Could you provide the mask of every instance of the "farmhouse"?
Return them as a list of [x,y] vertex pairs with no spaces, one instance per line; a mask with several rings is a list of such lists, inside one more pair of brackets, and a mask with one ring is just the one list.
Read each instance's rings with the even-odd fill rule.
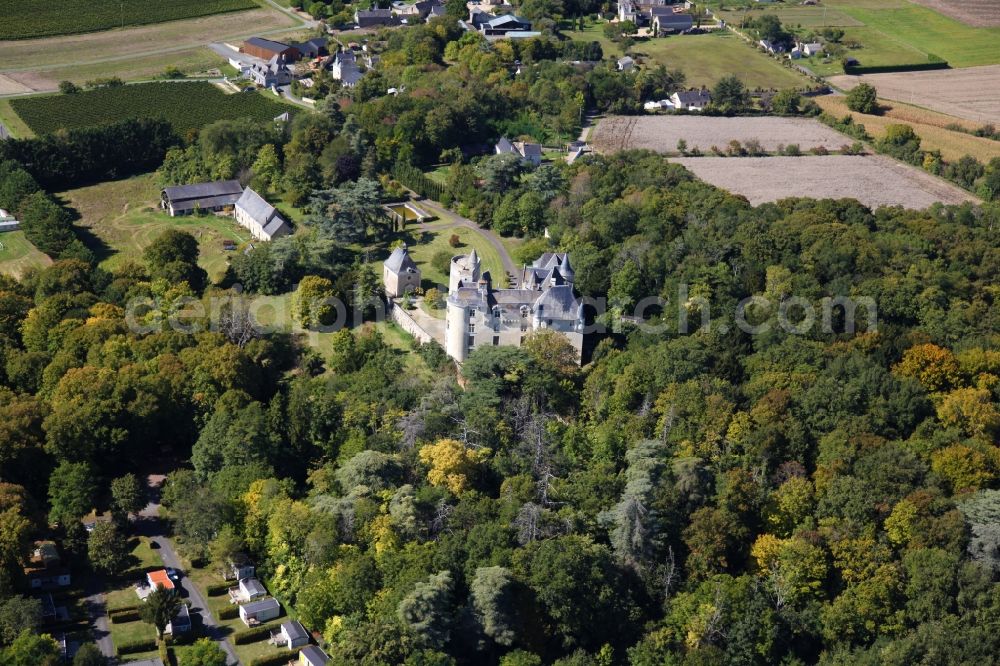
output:
[[799,46],[803,54],[808,57],[822,53],[824,49],[821,43],[813,42],[815,43],[808,43],[800,44]]
[[285,58],[290,62],[294,62],[301,57],[301,53],[297,47],[283,43],[270,40],[258,37],[252,37],[245,41],[240,50],[243,53],[263,60],[268,61],[277,56]]
[[294,78],[292,71],[288,65],[289,62],[284,55],[276,55],[266,62],[259,62],[252,65],[249,72],[250,77],[257,85],[268,88],[275,86],[279,86],[288,85]]
[[370,10],[356,10],[354,17],[355,25],[360,28],[398,25],[398,20],[389,9],[374,9]]
[[277,600],[272,597],[269,597],[261,600],[248,603],[239,607],[239,615],[242,621],[249,627],[255,626],[279,616],[281,612],[281,607]]
[[489,273],[483,273],[478,253],[474,250],[468,255],[456,255],[451,262],[446,321],[446,352],[457,361],[462,363],[475,348],[483,346],[520,346],[530,331],[550,329],[564,334],[576,350],[578,363],[582,357],[584,317],[582,303],[575,298],[573,285],[575,276],[567,254],[545,253],[530,266],[524,266],[517,288],[493,288]]
[[705,108],[711,101],[711,94],[706,90],[693,90],[691,91],[679,91],[674,93],[671,97],[671,102],[675,109],[685,109],[689,111],[699,111]]
[[420,286],[421,276],[420,270],[409,254],[405,244],[395,249],[384,263],[383,268],[383,280],[387,296],[394,298],[401,297],[408,292],[414,291]]
[[220,211],[235,205],[243,193],[243,189],[238,180],[228,180],[188,185],[165,187],[161,193],[161,207],[169,212],[170,217],[204,211]]
[[272,632],[269,642],[274,645],[282,645],[291,650],[309,644],[309,634],[303,625],[297,621],[290,621],[281,624],[277,631]]
[[309,645],[299,652],[298,666],[325,666],[330,660],[328,656],[319,648],[315,646]]
[[248,230],[255,239],[263,241],[270,241],[275,238],[287,235],[292,232],[289,223],[279,214],[277,210],[252,189],[248,187],[235,204],[234,215],[237,222]]
[[542,158],[542,154],[541,145],[536,143],[516,141],[511,143],[506,137],[502,137],[495,146],[495,154],[513,154],[528,162],[536,166],[540,165]]

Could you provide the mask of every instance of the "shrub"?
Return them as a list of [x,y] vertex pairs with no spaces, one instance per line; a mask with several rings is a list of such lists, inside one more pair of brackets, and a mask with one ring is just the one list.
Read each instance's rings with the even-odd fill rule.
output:
[[117,646],[117,653],[119,657],[122,655],[153,651],[157,649],[157,641],[153,638],[128,642],[124,642]]
[[61,81],[58,86],[60,93],[65,94],[74,94],[79,92],[80,90],[79,86],[70,81]]
[[232,606],[223,609],[219,611],[218,615],[221,620],[228,620],[235,619],[239,614],[239,610],[238,606]]
[[456,234],[452,234],[449,238],[449,245],[454,248],[460,247],[461,243],[460,237]]
[[829,153],[828,149],[824,145],[820,145],[815,147],[811,150],[812,154],[817,155],[828,155]]
[[433,268],[447,276],[450,272],[450,269],[452,254],[446,250],[440,250],[434,254],[431,260],[431,264]]
[[788,156],[797,156],[801,155],[801,150],[799,144],[789,144],[785,147],[784,154]]
[[442,307],[444,303],[441,293],[437,288],[432,288],[427,290],[424,297],[425,298],[425,302],[428,308],[436,310]]
[[280,624],[271,624],[269,625],[263,625],[239,632],[233,634],[232,639],[235,645],[242,645],[259,641],[268,638],[270,634]]
[[132,611],[138,611],[140,607],[137,603],[132,605],[129,605],[108,609],[107,613],[110,615]]
[[298,652],[293,650],[284,650],[278,653],[255,658],[249,662],[249,666],[282,666],[292,660],[296,659]]
[[223,583],[221,584],[217,584],[209,585],[206,589],[208,596],[221,596],[227,593],[232,585],[228,583]]

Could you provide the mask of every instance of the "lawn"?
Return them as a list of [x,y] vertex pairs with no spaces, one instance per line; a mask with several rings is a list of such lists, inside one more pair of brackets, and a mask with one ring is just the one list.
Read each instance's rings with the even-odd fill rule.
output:
[[51,259],[46,255],[38,250],[24,235],[23,231],[0,233],[0,273],[20,278],[29,268],[42,268],[52,263]]
[[59,130],[101,125],[135,117],[160,117],[168,121],[180,135],[221,119],[252,118],[266,122],[291,108],[272,97],[252,92],[228,94],[212,83],[201,81],[181,81],[177,82],[150,83],[104,88],[67,95],[63,94],[18,98],[11,101],[12,108],[37,135]]
[[0,99],[0,121],[15,138],[30,138],[35,135],[31,130],[15,112],[11,106],[9,99]]
[[[474,230],[464,227],[437,226],[445,223],[432,223],[428,231],[422,231],[414,225],[410,225],[408,230],[401,235],[407,242],[411,256],[421,270],[422,282],[425,288],[449,284],[449,276],[431,265],[432,258],[440,251],[446,251],[452,255],[470,253],[474,247],[481,259],[483,270],[491,272],[495,283],[504,277],[503,264],[499,254],[481,234]],[[453,234],[458,235],[459,243],[456,247],[449,244],[449,240]]]
[[[685,73],[687,86],[712,86],[721,78],[729,74],[737,74],[748,88],[777,88],[802,87],[810,83],[807,79],[753,48],[728,31],[718,31],[714,33],[699,35],[681,35],[637,41],[631,51],[633,56],[646,56],[651,63],[664,65],[669,69],[680,69]],[[605,38],[602,31],[604,23],[589,23],[583,31],[564,31],[565,35],[575,40],[600,42],[605,55],[617,57],[622,53],[620,47]]]
[[58,196],[69,206],[78,212],[81,218],[76,224],[85,230],[84,240],[100,259],[102,267],[112,269],[126,261],[141,261],[142,251],[165,230],[173,228],[190,232],[198,239],[200,248],[199,263],[214,281],[221,279],[227,269],[229,252],[222,249],[222,240],[233,240],[240,244],[249,240],[249,234],[231,218],[211,215],[171,217],[158,208],[160,187],[156,183],[154,173],[123,180],[107,182],[62,193]]
[[143,0],[60,0],[56,2],[45,0],[0,0],[0,14],[4,19],[0,24],[0,40],[21,39],[97,31],[121,27],[155,23],[255,8],[260,5],[252,0],[172,0],[168,2],[149,3]]

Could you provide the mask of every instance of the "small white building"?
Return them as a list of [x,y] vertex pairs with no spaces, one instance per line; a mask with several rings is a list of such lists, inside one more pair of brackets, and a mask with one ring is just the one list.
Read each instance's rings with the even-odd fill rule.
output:
[[227,566],[223,571],[223,576],[225,580],[240,580],[255,576],[255,567],[253,563],[245,553],[237,553],[229,559]]
[[617,62],[617,67],[618,71],[630,71],[634,68],[635,64],[634,59],[629,56],[625,56],[618,59]]
[[186,604],[182,604],[179,609],[177,615],[166,625],[165,632],[174,636],[189,632],[192,626],[189,608]]
[[495,145],[495,150],[496,154],[513,154],[537,167],[541,164],[542,158],[542,148],[540,144],[528,142],[517,141],[511,142],[506,137],[502,137]]
[[298,666],[325,666],[330,660],[328,656],[317,646],[309,645],[301,650],[299,654]]
[[810,57],[822,53],[824,49],[822,44],[817,42],[812,43],[805,43],[801,45],[802,52],[806,57]]
[[261,600],[248,603],[239,607],[239,615],[241,620],[249,627],[253,627],[278,617],[281,613],[281,607],[278,601],[272,597],[269,597]]
[[278,213],[276,209],[248,186],[235,204],[234,213],[235,218],[239,224],[247,229],[255,239],[262,241],[270,241],[274,239],[291,233],[291,228],[288,222]]
[[252,577],[241,579],[236,587],[230,589],[229,594],[231,603],[245,603],[261,599],[267,596],[267,590],[257,578]]
[[290,650],[308,645],[309,641],[309,633],[301,623],[297,621],[290,621],[281,624],[279,630],[271,634],[270,643],[277,646],[282,646]]

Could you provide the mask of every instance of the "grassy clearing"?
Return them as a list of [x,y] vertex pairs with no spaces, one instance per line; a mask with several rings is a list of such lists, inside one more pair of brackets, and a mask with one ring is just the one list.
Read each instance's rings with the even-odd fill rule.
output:
[[[682,35],[638,41],[631,51],[632,55],[643,57],[652,64],[662,64],[669,69],[679,69],[685,72],[688,86],[712,86],[721,78],[729,74],[737,74],[748,88],[777,88],[800,87],[807,84],[808,80],[746,44],[738,37],[725,30],[716,33],[697,35]],[[605,38],[602,31],[603,23],[591,23],[582,31],[566,31],[564,34],[575,40],[600,42],[605,55],[618,57],[623,53],[618,46]]]
[[0,0],[0,13],[5,19],[0,25],[0,39],[6,40],[23,39],[97,31],[121,27],[156,23],[254,8],[258,6],[253,0],[173,0],[169,2],[149,3],[142,0],[61,0],[55,3],[44,0]]
[[[432,224],[428,231],[422,231],[413,224],[402,236],[408,245],[411,256],[421,270],[423,287],[427,288],[448,284],[448,275],[436,269],[431,263],[434,255],[441,251],[446,251],[452,255],[469,253],[474,248],[481,259],[484,272],[489,270],[495,281],[504,274],[503,264],[499,254],[487,240],[477,231],[464,227],[438,226]],[[459,244],[453,248],[448,242],[453,233],[459,237]],[[448,225],[448,222],[438,224]]]
[[14,99],[11,103],[12,108],[36,134],[50,133],[62,129],[70,129],[107,124],[133,117],[160,117],[166,119],[180,135],[191,129],[198,129],[217,120],[249,117],[263,121],[270,120],[290,108],[255,92],[227,94],[211,83],[201,81],[172,83],[153,83],[104,88],[67,95],[38,96]]
[[232,218],[209,215],[199,216],[171,217],[158,208],[160,187],[156,184],[154,173],[123,180],[103,183],[62,193],[59,197],[82,216],[76,224],[89,232],[85,241],[100,259],[102,267],[112,269],[127,261],[140,261],[144,249],[165,230],[172,228],[188,231],[198,239],[200,248],[199,264],[209,273],[210,279],[219,281],[226,271],[229,253],[222,249],[222,240],[233,240],[240,244],[249,240],[249,234],[235,223]]
[[912,126],[922,140],[922,148],[929,150],[939,150],[945,160],[954,161],[965,155],[970,155],[985,163],[995,157],[1000,157],[1000,142],[967,134],[945,128],[950,123],[956,123],[974,129],[975,124],[967,121],[905,104],[879,101],[884,110],[882,115],[877,116],[852,112],[848,109],[844,98],[839,96],[825,96],[814,99],[823,109],[839,118],[850,113],[856,122],[863,124],[869,133],[878,138],[884,136],[888,125],[904,123]]
[[9,99],[0,99],[0,120],[14,138],[30,138],[35,135],[28,126],[16,113],[11,106]]
[[46,255],[38,250],[24,235],[23,231],[0,233],[0,274],[10,275],[19,278],[28,270],[32,268],[42,268],[52,263],[51,259]]

